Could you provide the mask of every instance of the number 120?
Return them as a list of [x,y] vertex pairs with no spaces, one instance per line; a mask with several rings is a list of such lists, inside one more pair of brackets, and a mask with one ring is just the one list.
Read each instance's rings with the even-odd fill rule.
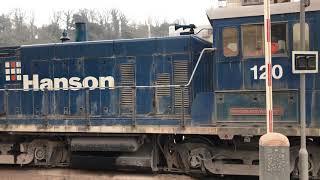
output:
[[[256,80],[260,79],[261,80],[265,80],[266,78],[266,66],[264,65],[260,66],[259,71],[261,73],[258,79],[258,66],[256,65],[254,66],[249,70],[253,71],[254,79]],[[274,65],[272,69],[272,75],[274,79],[281,79],[283,75],[283,69],[281,65]]]

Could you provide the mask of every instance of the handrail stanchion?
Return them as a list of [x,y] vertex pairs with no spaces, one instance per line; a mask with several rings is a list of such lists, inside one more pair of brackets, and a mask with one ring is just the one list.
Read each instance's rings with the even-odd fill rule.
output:
[[90,113],[90,95],[89,88],[86,88],[85,91],[85,107],[86,105],[85,109],[85,113],[87,122],[87,126],[89,127],[91,126]]
[[5,113],[5,120],[6,118],[5,123],[5,125],[8,126],[9,122],[8,123],[9,108],[9,104],[8,106],[9,101],[8,100],[9,92],[7,88],[7,87],[6,85],[4,92],[4,104],[5,102],[4,106],[5,110],[4,109]]
[[185,87],[183,86],[179,89],[181,89],[181,117],[182,115],[181,120],[181,127],[184,128],[185,128],[185,112],[184,97],[184,89]]
[[44,119],[45,117],[44,122],[45,126],[48,126],[48,119],[49,109],[48,105],[49,107],[48,98],[48,90],[49,89],[45,88],[43,94],[44,101],[44,105],[43,109],[44,107],[43,113]]
[[134,87],[132,87],[132,95],[133,93],[132,100],[132,126],[135,127],[136,127],[137,123],[136,122],[136,88]]

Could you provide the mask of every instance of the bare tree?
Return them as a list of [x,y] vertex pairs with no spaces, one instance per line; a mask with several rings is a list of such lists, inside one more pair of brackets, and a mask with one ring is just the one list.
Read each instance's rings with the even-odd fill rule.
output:
[[55,11],[57,12],[53,12],[51,19],[51,24],[59,25],[62,19],[62,12],[60,11]]
[[112,37],[116,39],[119,38],[119,34],[120,22],[118,17],[119,13],[119,10],[115,9],[113,9],[110,11],[112,24],[113,35],[115,35]]
[[72,22],[73,12],[72,10],[67,10],[63,11],[63,19],[62,19],[65,25],[65,29],[68,31],[70,30],[72,26]]
[[75,13],[73,17],[74,21],[78,21],[85,22],[85,23],[89,22],[89,10],[87,9],[81,9],[76,13]]
[[93,23],[98,23],[98,10],[94,9],[90,9],[92,10],[88,10],[88,22]]
[[109,10],[101,10],[103,11],[99,11],[98,16],[98,21],[99,25],[103,27],[104,31],[104,39],[112,39],[113,37],[112,20],[111,15],[111,11]]
[[32,12],[29,19],[29,29],[28,27],[29,31],[29,39],[30,43],[33,43],[35,40],[37,28],[35,24],[35,16],[33,12]]
[[88,29],[88,39],[91,40],[114,39],[123,38],[143,38],[148,37],[148,28],[149,26],[153,36],[164,36],[168,35],[168,22],[162,22],[156,19],[148,18],[148,21],[144,23],[136,23],[135,21],[129,20],[127,16],[117,9],[92,10],[86,9],[81,9],[77,11],[71,10],[58,11],[53,13],[50,18],[48,25],[42,25],[41,27],[37,27],[35,23],[35,17],[34,13],[28,13],[20,9],[13,9],[10,13],[6,14],[0,15],[0,46],[11,45],[29,44],[36,43],[42,43],[59,42],[59,39],[63,30],[64,29],[68,30],[69,36],[73,39],[75,30],[74,27],[74,22],[79,21],[87,23]]
[[12,34],[15,34],[12,31],[13,25],[12,23],[9,15],[2,14],[0,17],[0,46],[11,45],[14,43],[12,39]]
[[128,23],[129,23],[128,19],[127,18],[123,13],[119,13],[119,18],[121,25],[120,24],[121,28],[121,38],[125,38],[130,39],[128,38],[133,38],[132,34],[131,29]]
[[14,28],[15,28],[17,32],[22,32],[25,19],[26,13],[26,12],[21,9],[14,9],[12,13],[13,13],[13,20]]
[[12,27],[12,23],[10,18],[9,15],[3,14],[0,16],[0,33],[6,32],[7,31],[11,31]]

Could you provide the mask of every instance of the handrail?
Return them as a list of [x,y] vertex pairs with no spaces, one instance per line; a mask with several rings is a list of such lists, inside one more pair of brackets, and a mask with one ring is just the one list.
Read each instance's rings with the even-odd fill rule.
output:
[[[130,88],[159,88],[182,87],[186,87],[190,86],[191,83],[197,70],[198,66],[200,63],[202,59],[203,55],[206,51],[214,51],[217,49],[215,48],[204,48],[198,58],[195,68],[194,68],[189,80],[187,84],[181,85],[161,85],[143,86],[115,86],[111,88],[112,87],[97,87],[96,89],[104,90],[105,89],[113,89]],[[11,88],[3,88],[5,89],[0,89],[0,91],[26,91],[33,90],[33,88],[24,89],[22,88],[13,89]],[[89,89],[91,88],[85,87],[74,88],[70,87],[68,88],[52,88],[55,90],[76,90]],[[40,91],[38,88],[37,91]]]
[[203,55],[205,51],[214,51],[217,49],[215,48],[204,48],[201,53],[199,57],[196,65],[188,82],[189,83],[184,86],[187,87],[191,84],[191,83],[193,79],[195,73],[201,60]]

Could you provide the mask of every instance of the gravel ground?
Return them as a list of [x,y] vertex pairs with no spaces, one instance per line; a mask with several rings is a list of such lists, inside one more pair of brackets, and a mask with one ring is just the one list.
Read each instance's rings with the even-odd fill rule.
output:
[[0,180],[174,180],[178,179],[189,180],[195,180],[195,179],[187,176],[181,175],[173,175],[163,174],[159,175],[147,174],[134,174],[118,172],[112,172],[90,171],[80,170],[58,169],[43,169],[39,170],[35,169],[23,169],[25,168],[17,169],[10,169],[6,168],[4,169],[0,169]]
[[[19,167],[14,168],[0,167],[0,180],[181,180],[198,180],[200,179],[190,177],[185,175],[160,174],[153,174],[131,173],[118,172],[104,171],[92,171],[84,170],[62,169],[47,169],[25,168],[17,168]],[[207,178],[202,178],[199,180],[258,180],[257,176],[253,178],[251,177],[209,177]]]

